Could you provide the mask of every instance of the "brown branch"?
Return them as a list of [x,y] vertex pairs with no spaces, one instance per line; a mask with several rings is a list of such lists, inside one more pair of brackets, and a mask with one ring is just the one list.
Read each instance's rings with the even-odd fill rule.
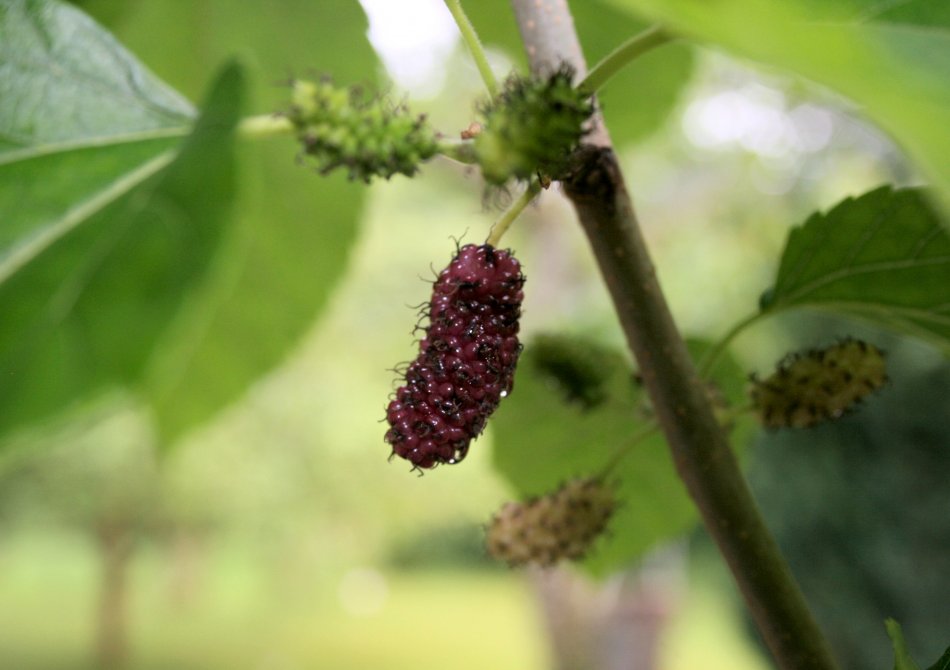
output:
[[[561,63],[569,63],[575,68],[575,82],[579,83],[587,72],[586,62],[575,30],[572,16],[565,0],[512,0],[512,5],[525,50],[533,71],[546,73],[555,71]],[[594,118],[585,139],[586,144],[610,147],[611,141],[599,112]]]
[[[813,619],[801,593],[761,517],[724,434],[714,416],[701,383],[661,291],[612,147],[605,132],[596,132],[593,145],[585,147],[578,154],[574,170],[563,185],[578,214],[612,298],[630,349],[636,358],[680,476],[701,513],[706,526],[729,565],[759,629],[781,668],[788,670],[833,670],[836,666],[822,634]],[[565,0],[511,0],[534,71],[551,71],[566,57],[583,76],[585,65]]]

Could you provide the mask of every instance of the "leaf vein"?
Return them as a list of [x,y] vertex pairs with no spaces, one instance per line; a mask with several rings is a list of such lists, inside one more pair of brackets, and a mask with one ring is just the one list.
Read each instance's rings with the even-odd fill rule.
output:
[[124,175],[94,195],[69,210],[58,220],[28,242],[13,250],[0,264],[0,284],[7,281],[10,277],[77,226],[138,185],[170,163],[178,151],[169,149],[141,165],[140,167]]
[[874,263],[858,266],[847,267],[820,277],[789,292],[782,296],[778,296],[778,300],[794,301],[812,292],[821,287],[842,279],[861,275],[918,268],[917,267],[950,264],[950,255],[925,259],[916,259],[898,260]]
[[924,251],[934,239],[940,239],[945,232],[943,226],[938,223],[932,226],[921,238],[918,242],[912,254],[912,259],[917,259],[922,255]]
[[[893,209],[893,203],[890,207],[879,209],[870,223],[862,231],[860,236],[853,246],[844,263],[844,269],[849,269],[855,267],[855,263],[868,244],[881,228],[884,223],[888,221]],[[832,227],[828,226],[829,231]]]
[[[820,230],[820,235],[813,235],[813,239],[810,245],[803,245],[801,252],[797,258],[788,264],[794,269],[789,272],[786,283],[795,284],[800,276],[804,273],[817,255],[831,232],[830,226],[823,226]],[[804,226],[798,230],[799,234],[803,234],[808,228],[808,221]]]
[[187,126],[177,126],[132,132],[112,135],[87,137],[79,139],[48,143],[11,151],[0,155],[0,165],[23,161],[54,154],[91,148],[113,146],[157,139],[187,136],[191,129]]

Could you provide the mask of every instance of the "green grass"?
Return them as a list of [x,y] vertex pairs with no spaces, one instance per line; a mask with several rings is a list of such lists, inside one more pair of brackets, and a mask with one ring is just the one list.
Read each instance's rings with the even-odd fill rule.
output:
[[[131,660],[128,670],[317,670],[543,670],[550,667],[542,620],[528,584],[518,573],[447,570],[410,572],[347,567],[298,556],[265,556],[255,547],[218,544],[196,545],[185,559],[148,547],[137,554],[130,573],[129,613]],[[22,670],[94,670],[93,649],[99,573],[93,544],[81,537],[38,533],[0,537],[0,668]],[[702,563],[662,643],[660,657],[662,670],[764,670],[768,667],[739,633],[738,617],[722,594],[722,583]]]
[[[182,577],[163,553],[145,552],[137,558],[130,575],[130,621],[131,668],[144,670],[281,669],[308,668],[406,670],[542,669],[547,665],[540,624],[523,581],[513,574],[468,572],[380,573],[386,596],[361,609],[356,591],[356,611],[348,611],[339,593],[345,572],[316,563],[309,574],[298,565],[289,568],[234,548],[201,556],[187,570],[192,588],[182,590]],[[31,670],[92,670],[98,571],[92,545],[76,539],[30,536],[0,545],[0,668]]]

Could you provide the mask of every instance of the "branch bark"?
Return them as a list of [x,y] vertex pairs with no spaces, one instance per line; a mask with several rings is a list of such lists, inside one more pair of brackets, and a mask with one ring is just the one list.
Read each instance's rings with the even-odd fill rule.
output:
[[[607,133],[598,118],[590,143],[579,151],[572,175],[563,182],[565,192],[575,207],[613,301],[630,348],[636,358],[680,476],[732,572],[761,633],[780,667],[786,670],[833,670],[836,666],[828,646],[778,548],[763,521],[721,427],[717,423],[698,376],[663,296]],[[533,71],[553,71],[562,59],[568,60],[582,77],[586,67],[566,0],[511,0]]]

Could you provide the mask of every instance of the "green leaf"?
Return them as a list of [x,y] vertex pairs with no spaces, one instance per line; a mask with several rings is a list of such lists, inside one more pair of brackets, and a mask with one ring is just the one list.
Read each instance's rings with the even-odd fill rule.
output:
[[[643,392],[622,353],[584,339],[545,335],[544,341],[565,340],[565,350],[583,348],[584,354],[577,364],[582,370],[596,366],[601,376],[582,375],[596,381],[597,404],[577,401],[591,391],[565,393],[564,383],[556,381],[563,373],[553,376],[551,365],[538,355],[548,346],[536,347],[529,341],[519,365],[512,394],[501,406],[492,420],[494,464],[523,498],[548,494],[568,479],[598,474],[632,438],[649,427]],[[630,447],[608,479],[617,482],[621,506],[609,525],[609,538],[601,540],[584,563],[595,575],[604,575],[628,565],[657,542],[690,529],[699,517],[676,473],[663,437],[656,433]],[[724,397],[734,406],[744,402],[745,377],[737,365],[729,359],[718,369],[716,381]],[[691,347],[696,356],[707,347],[695,342]],[[744,438],[737,436],[736,444],[742,444]]]
[[[13,266],[8,255],[4,280],[0,286],[0,373],[5,381],[0,391],[0,432],[53,414],[114,384],[132,385],[139,379],[154,348],[185,300],[201,283],[228,222],[228,213],[234,190],[232,130],[237,121],[243,86],[241,70],[233,64],[223,71],[212,88],[204,112],[176,156],[171,149],[147,162],[148,174],[123,175],[127,188],[106,190],[96,208],[80,202],[70,213],[48,223],[57,235],[47,235]],[[111,164],[99,155],[98,166],[118,164],[122,151],[115,147]],[[64,183],[56,183],[64,203],[70,196]],[[67,157],[81,170],[84,153]],[[6,196],[0,202],[13,203]]]
[[881,2],[874,0],[799,0],[802,9],[812,20],[891,23],[925,26],[950,26],[950,6],[939,0],[902,0],[898,2]]
[[66,147],[114,144],[118,135],[133,136],[127,139],[183,134],[194,114],[190,104],[151,74],[108,33],[79,11],[67,5],[49,0],[6,0],[0,8],[0,159],[5,163],[62,150]]
[[856,198],[845,199],[826,214],[815,213],[801,226],[790,231],[774,287],[763,295],[760,306],[763,313],[805,306],[844,312],[871,320],[876,323],[928,339],[945,349],[950,349],[950,236],[920,190],[893,190],[889,187],[881,187]]
[[161,169],[174,157],[171,150],[191,126],[193,107],[146,70],[108,34],[78,10],[56,2],[11,0],[0,10],[0,221],[0,282],[6,281],[19,267],[31,261],[45,247]]
[[[368,189],[337,176],[323,178],[294,160],[300,149],[286,138],[245,144],[240,147],[240,187],[234,207],[238,220],[203,292],[194,298],[155,358],[144,387],[165,440],[170,442],[239,397],[249,385],[284,360],[288,352],[313,325],[347,266],[348,252],[356,237],[361,207]],[[379,64],[366,38],[367,20],[357,2],[281,1],[279,8],[267,1],[196,0],[188,3],[137,3],[123,19],[119,36],[161,75],[184,92],[194,91],[208,76],[213,64],[238,48],[253,67],[248,106],[263,114],[287,106],[289,88],[281,83],[290,73],[317,76],[327,72],[343,85],[370,81]]]
[[948,647],[938,661],[933,665],[927,670],[950,670],[950,647]]
[[901,627],[894,619],[887,619],[885,623],[888,634],[892,641],[895,657],[894,670],[919,670],[919,668],[911,657],[907,648]]
[[[897,8],[904,3],[873,3],[868,0],[823,3],[816,0],[722,0],[715,2],[698,2],[694,0],[610,0],[615,6],[662,22],[678,33],[722,46],[736,55],[788,70],[843,93],[861,106],[862,110],[896,138],[938,188],[937,195],[950,212],[950,127],[945,120],[950,117],[950,23],[947,9],[934,9],[941,2],[917,2],[903,11]],[[894,11],[874,9],[894,5]]]
[[[691,75],[693,64],[693,50],[686,44],[672,44],[645,55],[628,65],[609,82],[598,95],[612,138],[617,145],[634,142],[646,136],[666,120],[683,86]],[[593,65],[625,40],[647,28],[650,24],[617,10],[600,0],[583,0],[570,3],[575,25],[589,66]],[[482,0],[465,3],[465,8],[482,39],[491,46],[502,47],[518,64],[525,64],[523,48],[509,3],[505,0]]]
[[[38,406],[2,417],[0,429],[41,417],[117,380],[135,386],[153,406],[160,430],[168,442],[238,397],[251,382],[278,363],[311,325],[344,269],[365,189],[337,178],[321,179],[293,162],[297,149],[289,139],[242,147],[239,181],[232,198],[237,221],[223,230],[205,260],[204,274],[144,342],[151,353],[133,356],[116,347],[114,361],[76,362],[73,370],[53,355],[46,375],[60,380],[50,385],[36,377],[47,398]],[[0,158],[0,285],[76,229],[101,225],[96,218],[104,210],[139,194],[174,159],[181,136],[187,134],[193,117],[191,105],[159,81],[109,35],[77,10],[55,2],[10,2],[0,12],[0,137],[19,138]],[[220,0],[187,3],[134,3],[123,8],[121,35],[141,57],[183,91],[198,93],[219,63],[239,47],[258,73],[250,92],[255,108],[268,113],[287,104],[288,89],[275,83],[291,69],[334,73],[343,82],[365,82],[378,64],[366,39],[366,21],[358,3],[317,3],[289,0],[277,11],[267,2],[235,4]],[[150,287],[130,260],[121,282],[144,303]],[[72,255],[96,253],[94,232],[73,243]],[[199,176],[193,184],[198,193],[207,181]],[[21,394],[22,404],[35,404],[31,396]],[[48,67],[56,53],[57,68]]]
[[[894,670],[919,670],[919,667],[910,655],[900,624],[893,619],[888,618],[885,622],[887,632],[892,641],[895,658]],[[950,647],[948,647],[943,654],[928,670],[950,670]]]

